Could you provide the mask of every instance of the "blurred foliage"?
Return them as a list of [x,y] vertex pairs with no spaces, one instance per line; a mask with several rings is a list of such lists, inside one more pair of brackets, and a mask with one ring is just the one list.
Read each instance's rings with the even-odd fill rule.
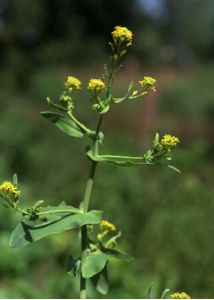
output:
[[[179,135],[182,142],[174,157],[175,165],[182,170],[182,175],[178,175],[169,170],[149,167],[125,169],[103,164],[99,166],[93,195],[92,208],[105,210],[105,216],[123,231],[122,242],[125,249],[137,259],[129,264],[112,259],[111,287],[108,298],[146,298],[148,289],[154,281],[154,296],[158,296],[163,289],[184,290],[194,298],[213,298],[213,197],[213,123],[213,54],[214,42],[212,33],[213,15],[213,1],[192,0],[188,1],[160,1],[163,7],[153,14],[146,11],[145,1],[52,1],[12,0],[0,2],[0,49],[1,59],[0,80],[2,84],[0,91],[0,142],[0,181],[11,178],[13,173],[18,173],[23,193],[23,205],[42,198],[49,204],[56,204],[63,200],[77,207],[81,199],[88,170],[88,161],[84,156],[85,142],[68,138],[40,117],[39,112],[47,108],[44,100],[46,96],[56,98],[61,92],[63,82],[68,73],[77,74],[85,82],[103,71],[96,65],[106,57],[106,49],[102,46],[115,24],[130,25],[135,35],[135,43],[125,63],[129,78],[122,72],[119,76],[118,87],[115,92],[119,94],[133,75],[136,81],[148,73],[156,74],[159,84],[157,96],[133,107],[128,104],[114,107],[106,117],[104,128],[106,135],[105,149],[126,154],[142,153],[150,143],[155,130]],[[68,256],[78,252],[77,232],[52,236],[20,250],[13,250],[8,247],[11,230],[16,226],[18,216],[12,215],[1,206],[0,213],[1,248],[0,271],[0,298],[78,298],[78,282],[65,272]],[[83,121],[95,126],[97,115],[88,111],[90,107],[86,92],[82,92],[76,101],[77,112]],[[99,297],[90,285],[89,297]]]

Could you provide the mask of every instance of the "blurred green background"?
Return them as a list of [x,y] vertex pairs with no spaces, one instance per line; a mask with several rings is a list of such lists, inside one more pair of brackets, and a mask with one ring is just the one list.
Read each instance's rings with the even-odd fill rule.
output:
[[[111,110],[106,116],[104,128],[106,138],[103,152],[140,155],[148,148],[155,132],[175,134],[180,137],[181,143],[173,158],[175,165],[182,170],[182,176],[163,168],[119,168],[107,164],[99,165],[91,207],[104,210],[105,216],[124,232],[121,241],[124,249],[137,259],[130,264],[112,259],[110,276],[111,288],[107,298],[146,298],[148,289],[154,281],[153,294],[157,298],[165,287],[175,291],[185,291],[194,298],[213,298],[213,267],[214,231],[213,222],[214,202],[213,173],[214,55],[214,0],[134,0],[130,1],[84,0],[0,0],[0,144],[0,180],[10,180],[14,172],[18,174],[23,192],[23,205],[29,205],[36,200],[45,199],[47,204],[55,204],[63,200],[70,204],[78,206],[82,196],[89,164],[83,153],[87,142],[64,135],[40,116],[40,111],[48,109],[45,99],[48,95],[56,99],[61,92],[67,75],[73,75],[81,79],[85,88],[90,77],[100,77],[109,53],[108,44],[110,33],[115,25],[128,26],[134,33],[134,40],[116,81],[115,95],[123,94],[129,81],[133,79],[137,82],[146,74],[158,78],[157,93],[142,101],[112,106]],[[78,298],[78,281],[64,272],[68,255],[77,252],[79,247],[77,232],[67,232],[47,238],[20,250],[8,249],[10,234],[20,218],[0,206],[0,298]],[[97,114],[91,110],[86,89],[77,95],[75,111],[79,118],[93,128],[97,121]],[[101,297],[89,286],[89,297]]]

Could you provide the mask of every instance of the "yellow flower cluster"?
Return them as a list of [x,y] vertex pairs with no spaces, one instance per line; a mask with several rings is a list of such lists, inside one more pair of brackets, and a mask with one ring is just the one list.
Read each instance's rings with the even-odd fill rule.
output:
[[169,134],[165,134],[161,140],[160,143],[161,145],[169,149],[172,149],[176,147],[179,142],[180,144],[180,142],[179,138],[176,137]]
[[115,225],[111,223],[106,220],[102,220],[100,223],[100,227],[102,230],[115,231],[116,231],[116,227]]
[[156,83],[157,82],[156,79],[153,78],[148,76],[146,76],[142,79],[144,80],[139,81],[139,82],[141,86],[141,87],[153,90],[154,91],[156,91],[155,86],[154,86]]
[[104,82],[100,79],[96,79],[92,78],[92,80],[91,78],[88,84],[88,90],[93,91],[97,93],[101,92],[101,90],[102,90],[106,87]]
[[191,297],[187,294],[184,292],[178,293],[180,292],[175,292],[177,293],[174,293],[170,295],[172,299],[191,299]]
[[72,76],[68,76],[67,79],[66,83],[65,81],[65,86],[68,90],[70,93],[74,90],[80,89],[81,87],[81,81],[78,79]]
[[3,182],[0,186],[0,192],[3,198],[9,196],[10,196],[16,200],[20,196],[21,192],[22,191],[17,190],[17,189],[11,182],[7,181]]
[[119,26],[115,26],[114,29],[114,31],[112,31],[112,36],[115,42],[125,42],[127,45],[128,46],[132,44],[133,33],[126,27]]

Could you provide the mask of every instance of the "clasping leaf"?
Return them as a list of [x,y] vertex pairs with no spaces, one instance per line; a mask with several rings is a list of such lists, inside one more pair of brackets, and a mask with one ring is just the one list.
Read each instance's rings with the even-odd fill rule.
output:
[[102,271],[106,264],[107,260],[107,255],[99,250],[95,250],[97,251],[91,251],[87,253],[87,256],[85,261],[82,267],[82,276],[85,278],[90,278],[92,277],[101,271]]
[[79,138],[81,138],[84,136],[84,132],[69,118],[59,113],[46,111],[47,112],[41,112],[41,115],[53,123],[62,131],[68,135],[71,136]]
[[77,228],[79,228],[84,225],[91,224],[98,224],[100,221],[102,216],[102,212],[94,210],[84,213],[82,211],[72,207],[68,206],[63,203],[57,207],[49,207],[41,212],[38,213],[39,219],[38,217],[35,221],[31,220],[24,220],[18,224],[18,225],[12,233],[10,241],[10,247],[15,248],[20,248],[30,243],[34,242],[52,234],[59,233],[66,230]]

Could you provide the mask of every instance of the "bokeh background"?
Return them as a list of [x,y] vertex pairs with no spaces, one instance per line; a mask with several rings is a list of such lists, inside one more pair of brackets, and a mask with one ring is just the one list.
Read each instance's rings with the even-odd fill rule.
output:
[[[93,129],[97,120],[97,114],[91,110],[86,89],[88,78],[102,76],[103,65],[108,59],[110,33],[115,25],[128,26],[134,33],[134,41],[124,61],[124,66],[118,75],[114,92],[118,95],[123,94],[130,79],[137,81],[150,74],[158,79],[157,93],[150,96],[147,100],[113,106],[106,116],[104,127],[105,137],[104,152],[140,155],[148,148],[156,131],[180,136],[181,143],[174,155],[174,164],[183,171],[181,176],[171,170],[162,168],[118,168],[112,165],[99,165],[91,207],[104,210],[106,218],[115,223],[123,232],[121,243],[124,249],[137,259],[130,264],[112,259],[110,276],[111,288],[107,298],[147,298],[147,292],[153,281],[153,296],[158,298],[162,289],[169,288],[173,291],[185,291],[195,298],[214,298],[213,265],[214,234],[213,219],[214,212],[213,163],[214,65],[214,0],[134,0],[130,1],[118,0],[0,0],[0,180],[10,180],[14,172],[18,174],[23,194],[22,205],[29,205],[36,200],[45,199],[48,204],[55,204],[63,200],[77,206],[81,200],[89,164],[84,155],[84,149],[88,142],[66,136],[40,116],[40,111],[49,109],[45,101],[46,95],[56,99],[61,92],[67,75],[73,75],[81,79],[85,89],[76,96],[76,114]],[[79,247],[77,232],[69,232],[52,236],[19,250],[9,249],[8,245],[11,232],[20,218],[1,206],[0,211],[0,298],[78,298],[78,282],[65,272],[68,255],[77,252]],[[102,297],[89,286],[89,297]]]

